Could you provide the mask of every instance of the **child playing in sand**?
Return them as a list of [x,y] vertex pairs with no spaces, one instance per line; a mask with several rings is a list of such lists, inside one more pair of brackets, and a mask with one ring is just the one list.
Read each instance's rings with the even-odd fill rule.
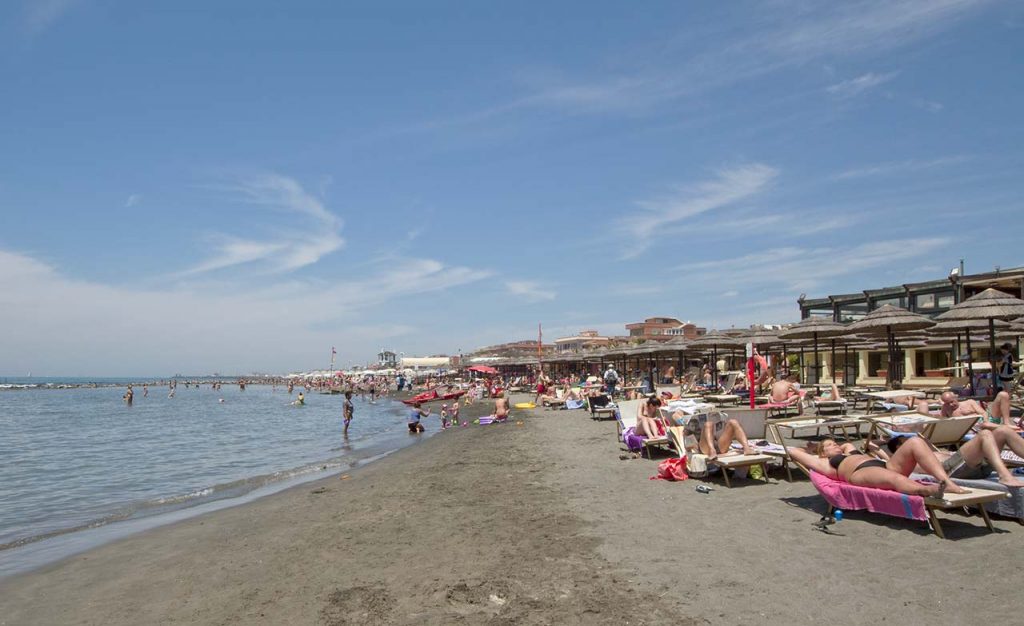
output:
[[450,408],[450,414],[452,426],[459,426],[459,414],[460,406],[458,400],[454,401]]

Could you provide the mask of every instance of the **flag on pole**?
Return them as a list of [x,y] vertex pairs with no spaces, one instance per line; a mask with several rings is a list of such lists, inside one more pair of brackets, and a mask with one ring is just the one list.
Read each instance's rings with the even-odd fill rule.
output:
[[538,322],[538,340],[537,347],[538,365],[538,369],[542,372],[542,324]]

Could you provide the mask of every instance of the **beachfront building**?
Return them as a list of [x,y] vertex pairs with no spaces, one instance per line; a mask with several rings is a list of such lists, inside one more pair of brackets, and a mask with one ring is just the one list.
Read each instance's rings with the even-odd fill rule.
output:
[[707,329],[696,325],[689,321],[683,322],[676,318],[666,317],[654,317],[646,319],[642,322],[631,323],[625,325],[629,341],[655,341],[664,342],[676,337],[681,337],[691,340],[707,334]]
[[[997,268],[991,272],[968,275],[964,274],[962,266],[950,272],[947,278],[865,290],[860,292],[831,295],[820,298],[809,298],[802,294],[798,300],[802,319],[821,317],[844,323],[856,321],[883,305],[891,304],[931,318],[949,310],[954,305],[989,288],[1000,290],[1019,298],[1024,298],[1024,267],[1005,269]],[[830,380],[834,369],[838,380],[842,380],[844,371],[858,384],[885,384],[888,367],[888,354],[884,345],[877,348],[849,351],[849,362],[844,358],[847,351],[838,350],[833,364],[830,354],[822,353],[822,381]],[[956,356],[947,346],[941,345],[914,345],[903,350],[904,384],[924,385],[947,378],[952,372]],[[986,346],[979,346],[974,355],[978,362],[976,369],[986,368]],[[813,383],[814,355],[807,355],[805,377]]]
[[395,368],[398,361],[398,355],[394,352],[383,348],[378,354],[378,366],[382,368]]
[[667,341],[672,335],[668,332],[682,326],[683,322],[675,318],[667,317],[654,317],[647,318],[642,322],[626,324],[625,326],[628,336],[632,339]]
[[402,357],[400,361],[400,366],[403,370],[407,369],[411,369],[415,371],[446,369],[450,366],[451,360],[450,356],[431,356],[429,357]]
[[585,349],[590,349],[607,346],[612,342],[611,338],[599,335],[596,330],[582,330],[578,335],[560,338],[554,341],[555,349],[557,353],[564,353],[579,352]]

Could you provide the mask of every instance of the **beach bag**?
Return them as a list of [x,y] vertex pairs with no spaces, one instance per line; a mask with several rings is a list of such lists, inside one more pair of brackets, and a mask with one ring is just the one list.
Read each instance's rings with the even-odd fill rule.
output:
[[685,458],[687,462],[686,465],[686,469],[692,474],[696,476],[706,476],[708,472],[707,461],[708,457],[703,454],[688,454]]
[[685,481],[688,477],[686,469],[687,464],[686,457],[681,458],[670,458],[661,462],[658,467],[658,474],[650,479],[652,480]]

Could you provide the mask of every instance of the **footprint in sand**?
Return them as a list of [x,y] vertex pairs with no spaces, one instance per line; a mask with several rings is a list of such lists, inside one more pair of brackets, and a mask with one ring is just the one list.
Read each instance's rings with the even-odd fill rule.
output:
[[321,617],[322,623],[330,626],[342,626],[351,624],[370,625],[379,625],[392,623],[392,609],[394,601],[383,585],[373,585],[371,586],[360,586],[344,589],[339,589],[333,592],[328,596],[326,605],[321,609]]

